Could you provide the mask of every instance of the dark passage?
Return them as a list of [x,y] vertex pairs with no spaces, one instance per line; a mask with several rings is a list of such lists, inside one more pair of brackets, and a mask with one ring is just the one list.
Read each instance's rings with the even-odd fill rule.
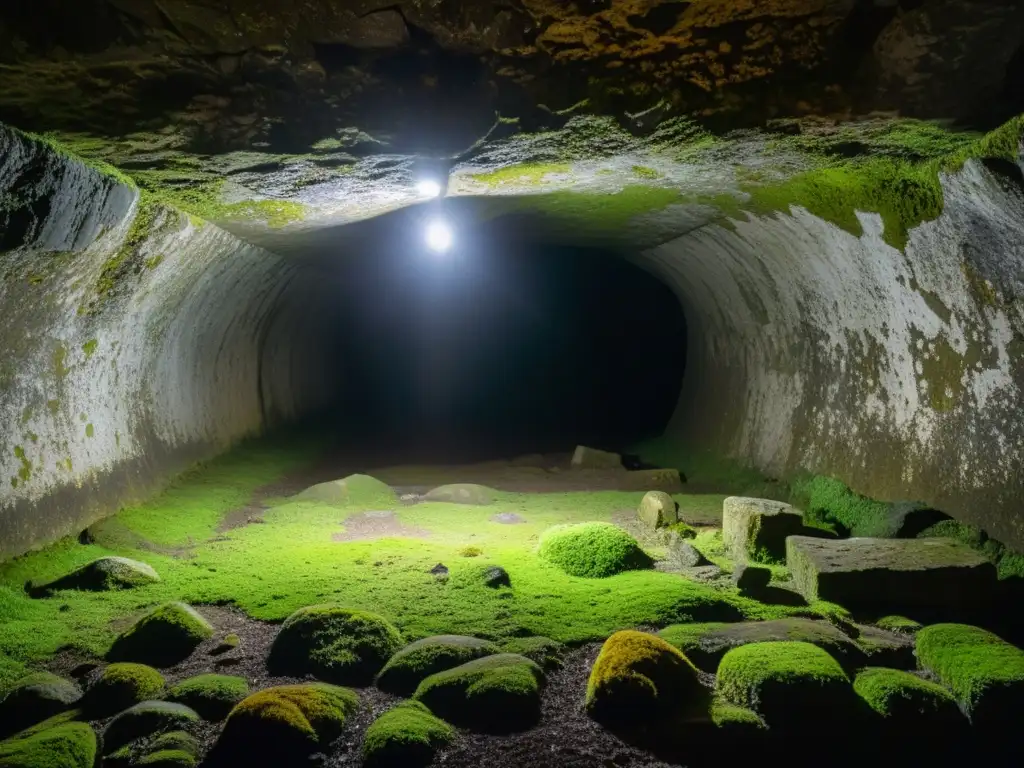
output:
[[457,231],[457,245],[447,254],[433,254],[422,245],[422,220],[409,214],[384,217],[366,228],[358,253],[325,268],[339,284],[342,336],[336,356],[344,373],[334,421],[336,433],[381,448],[466,459],[569,448],[579,442],[620,449],[639,439],[660,434],[677,403],[685,363],[686,325],[676,297],[659,281],[612,250],[566,246],[531,236],[532,222],[506,218]]

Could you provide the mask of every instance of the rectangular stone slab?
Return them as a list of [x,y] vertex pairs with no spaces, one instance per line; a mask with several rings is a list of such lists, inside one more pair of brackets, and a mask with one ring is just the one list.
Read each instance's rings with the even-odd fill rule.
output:
[[732,559],[738,563],[760,559],[765,555],[773,559],[783,557],[786,553],[785,542],[788,536],[804,533],[803,514],[798,510],[786,503],[765,499],[741,497],[729,497],[723,501],[723,541]]
[[984,556],[967,545],[948,539],[890,539],[858,538],[831,540],[792,535],[786,541],[787,563],[795,585],[808,601],[819,599],[837,603],[851,610],[873,610],[905,614],[915,617],[951,616],[974,612],[993,597],[997,585],[996,568]]

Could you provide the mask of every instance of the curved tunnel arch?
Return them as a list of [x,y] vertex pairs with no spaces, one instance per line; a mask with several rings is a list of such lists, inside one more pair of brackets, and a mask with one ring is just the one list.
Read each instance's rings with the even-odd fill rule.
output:
[[[1014,504],[1021,495],[1022,425],[1015,413],[1021,402],[1022,365],[1020,282],[1024,269],[1024,201],[1019,190],[972,161],[960,175],[945,177],[946,209],[941,218],[916,228],[904,253],[885,244],[877,215],[859,215],[866,234],[856,237],[803,211],[706,226],[633,256],[675,292],[689,324],[688,376],[668,432],[782,476],[804,469],[834,474],[881,499],[909,493],[984,526],[1008,543],[1024,543],[1024,518]],[[324,354],[342,320],[335,288],[314,265],[282,258],[169,209],[154,207],[108,177],[4,128],[1,182],[27,199],[20,209],[40,212],[4,257],[3,306],[11,308],[4,346],[11,351],[4,377],[3,513],[0,517],[0,556],[12,555],[79,529],[128,499],[139,497],[191,461],[212,456],[242,438],[324,409],[345,385],[345,360]],[[878,461],[878,455],[896,453],[905,461]],[[119,277],[115,289],[106,289],[109,274]]]

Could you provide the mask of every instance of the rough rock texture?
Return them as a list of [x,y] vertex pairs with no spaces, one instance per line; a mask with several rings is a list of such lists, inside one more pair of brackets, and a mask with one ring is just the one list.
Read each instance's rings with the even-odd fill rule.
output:
[[643,525],[652,530],[678,522],[678,506],[669,494],[662,491],[650,491],[642,498],[637,514],[638,518]]
[[904,610],[917,614],[956,616],[969,614],[991,600],[996,586],[996,569],[982,554],[962,543],[947,539],[922,539],[900,540],[856,538],[836,541],[794,536],[787,539],[787,565],[792,573],[794,583],[807,600],[827,600],[851,609]]
[[619,470],[624,469],[621,455],[580,445],[576,447],[570,465],[575,469],[610,469]]
[[34,597],[44,597],[57,590],[70,589],[93,591],[104,591],[114,589],[131,588],[159,582],[160,578],[156,571],[148,564],[127,558],[119,557],[105,557],[87,564],[64,576],[43,584],[30,583],[25,589]]
[[788,504],[771,500],[739,497],[728,497],[723,503],[723,525],[722,530],[723,542],[736,562],[780,558],[785,555],[786,537],[800,534],[803,529],[803,517],[801,512]]

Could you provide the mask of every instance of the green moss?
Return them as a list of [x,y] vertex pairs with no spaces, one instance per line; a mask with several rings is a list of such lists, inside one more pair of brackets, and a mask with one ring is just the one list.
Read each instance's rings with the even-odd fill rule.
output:
[[35,728],[6,741],[0,742],[0,768],[93,768],[96,759],[97,745],[96,734],[88,724],[76,722],[65,722],[49,727]]
[[396,494],[390,486],[368,475],[354,474],[340,480],[317,484],[304,490],[293,498],[297,501],[306,501],[340,505],[392,505],[397,499]]
[[197,761],[194,755],[182,750],[159,750],[150,753],[138,759],[135,764],[139,766],[147,766],[150,768],[193,768],[197,765]]
[[141,702],[156,698],[164,691],[165,683],[163,675],[155,669],[145,665],[133,663],[115,663],[106,667],[101,675],[88,691],[85,700],[86,710],[94,717],[104,717],[116,713]]
[[87,360],[90,359],[97,349],[98,347],[98,342],[96,339],[92,339],[82,344],[82,350]]
[[90,438],[94,437],[95,431],[93,424],[90,423],[86,425],[85,432],[86,438]]
[[467,546],[462,548],[458,552],[459,556],[469,558],[473,558],[481,556],[484,552],[481,548],[474,546]]
[[113,661],[136,661],[160,667],[173,665],[187,658],[201,642],[213,636],[213,629],[208,622],[191,607],[181,602],[172,602],[158,607],[144,616],[132,627],[120,635],[113,643],[106,657]]
[[719,664],[716,682],[716,693],[729,703],[756,710],[770,727],[793,725],[807,718],[803,725],[840,714],[849,715],[852,710],[853,700],[848,678],[839,664],[829,653],[809,643],[788,641],[748,644],[729,650]]
[[196,738],[187,732],[183,731],[172,731],[160,735],[153,740],[148,746],[150,750],[166,750],[183,751],[193,755],[198,755],[200,749],[199,744]]
[[841,525],[855,536],[877,537],[886,538],[896,534],[889,505],[857,494],[839,480],[823,476],[811,476],[795,479],[792,484],[793,503],[804,509],[807,521],[819,525],[833,523]]
[[438,672],[455,667],[477,658],[498,653],[498,648],[492,643],[471,637],[446,635],[427,638],[417,641],[397,652],[387,663],[377,677],[377,686],[383,690],[405,696],[411,695],[425,678]]
[[501,651],[505,653],[517,654],[528,658],[548,670],[559,667],[562,662],[562,657],[566,651],[565,645],[548,637],[532,636],[530,637],[516,637],[503,641],[501,645]]
[[947,538],[956,540],[980,550],[987,537],[980,528],[951,519],[941,521],[931,526],[920,533],[917,538]]
[[497,654],[471,661],[457,667],[434,674],[422,681],[414,693],[414,698],[426,705],[431,712],[454,724],[476,730],[503,732],[525,729],[536,723],[540,715],[540,692],[546,677],[538,665],[526,658],[513,654]]
[[675,533],[684,539],[691,540],[696,538],[698,534],[698,530],[684,522],[677,522],[666,527],[666,530]]
[[44,144],[52,151],[62,155],[67,156],[80,163],[119,183],[132,188],[136,188],[135,182],[127,175],[114,166],[97,158],[79,155],[55,134],[45,134],[41,135],[22,133],[33,140]]
[[1000,558],[997,564],[999,579],[1024,579],[1024,554],[1019,554],[1010,552],[1006,552]]
[[48,719],[75,706],[83,695],[77,684],[47,672],[35,672],[18,680],[0,696],[0,739]]
[[565,174],[571,172],[571,165],[567,163],[525,163],[505,167],[486,173],[473,175],[471,178],[475,181],[493,187],[497,187],[505,184],[518,185],[540,185],[549,174]]
[[720,698],[715,698],[710,709],[711,720],[717,728],[729,733],[745,733],[753,731],[761,731],[765,729],[765,725],[757,713],[750,709],[738,706]]
[[103,732],[103,747],[106,752],[116,751],[140,738],[154,736],[161,733],[192,729],[198,727],[199,719],[198,714],[184,705],[163,701],[146,701],[135,705],[119,714],[109,722]]
[[678,190],[638,185],[630,185],[613,194],[603,194],[569,191],[505,198],[496,198],[489,202],[494,214],[535,211],[553,219],[566,226],[580,226],[599,233],[618,233],[638,217],[684,201],[684,197]]
[[920,623],[906,617],[895,615],[879,618],[874,624],[880,628],[890,631],[912,634],[921,629],[922,625]]
[[922,717],[942,715],[954,720],[960,715],[952,695],[942,687],[908,672],[877,667],[868,667],[859,672],[854,681],[854,690],[875,712],[884,717],[889,718],[913,720]]
[[249,694],[249,686],[244,678],[218,674],[203,674],[175,684],[166,694],[167,700],[183,704],[194,710],[205,720],[218,721],[226,718],[232,708]]
[[645,179],[650,179],[652,180],[662,178],[663,174],[655,169],[647,166],[636,165],[632,166],[632,171],[637,177]]
[[626,726],[641,721],[646,723],[670,716],[707,711],[709,694],[702,685],[696,669],[683,653],[659,637],[637,631],[621,631],[614,634],[605,642],[589,676],[586,695],[586,711],[593,718],[611,727]]
[[921,665],[937,674],[942,682],[950,688],[958,701],[976,725],[987,725],[1007,721],[1011,713],[1024,710],[1024,651],[981,628],[958,624],[939,624],[923,628],[917,633],[915,651]]
[[133,261],[137,258],[141,248],[152,233],[158,216],[161,211],[161,206],[157,200],[144,192],[140,197],[135,209],[132,223],[126,236],[120,247],[103,265],[95,286],[97,297],[102,299],[114,291],[119,281],[131,271]]
[[284,623],[273,643],[267,665],[274,674],[298,676],[310,674],[332,682],[357,684],[368,683],[392,655],[402,647],[402,636],[391,623],[377,614],[347,608],[336,603],[305,607],[293,613]]
[[451,726],[434,716],[419,702],[411,701],[400,704],[379,717],[366,731],[362,749],[364,764],[369,767],[380,766],[407,766],[411,768],[428,765],[439,748],[454,741],[455,733]]
[[653,562],[634,539],[621,529],[608,523],[584,523],[574,525],[558,526],[546,531],[541,538],[538,555],[573,576],[595,578],[611,576],[625,571],[649,568]]
[[276,686],[253,694],[237,705],[230,714],[214,751],[214,764],[243,765],[253,761],[258,765],[288,765],[326,746],[340,735],[347,720],[360,704],[357,695],[350,690],[322,683]]
[[67,350],[63,343],[58,342],[52,354],[52,365],[54,375],[58,381],[65,379],[72,369],[66,365],[67,357]]
[[789,487],[768,480],[758,471],[714,452],[666,438],[657,438],[640,443],[631,447],[629,453],[636,454],[645,461],[659,466],[677,469],[687,478],[687,489],[689,493],[697,492],[704,493],[714,492],[729,495],[788,500]]
[[709,633],[730,625],[720,622],[706,622],[702,623],[688,623],[671,625],[660,630],[658,636],[689,657],[693,654],[701,654],[701,639]]

